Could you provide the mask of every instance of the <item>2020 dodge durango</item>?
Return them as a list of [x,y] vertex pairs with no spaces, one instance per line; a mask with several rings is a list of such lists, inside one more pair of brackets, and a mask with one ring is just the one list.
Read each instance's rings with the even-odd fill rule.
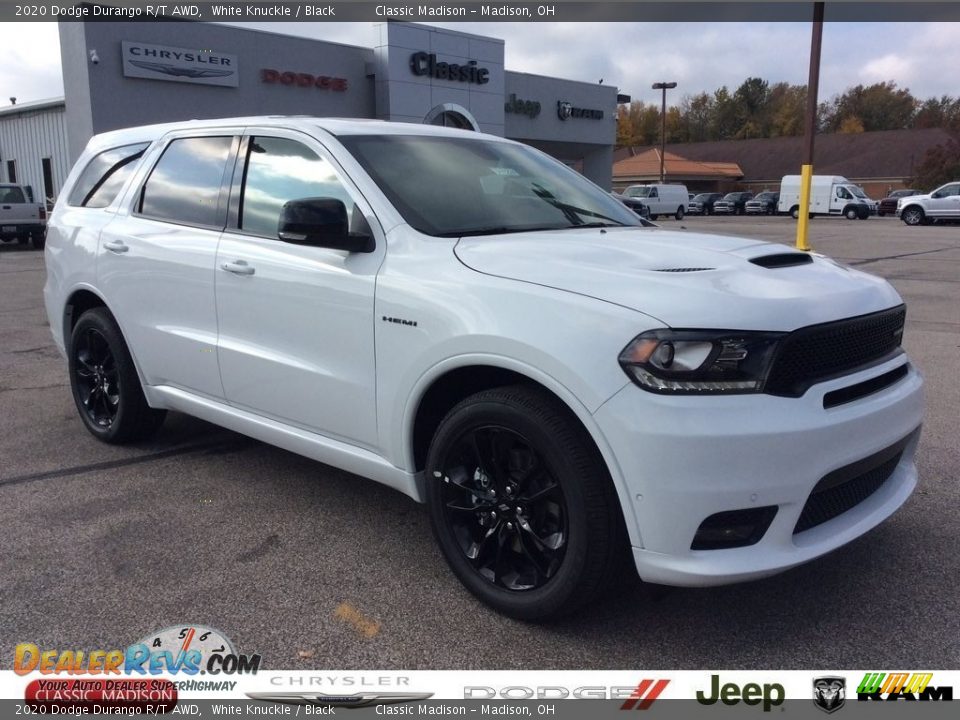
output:
[[627,553],[644,581],[700,587],[764,577],[821,556],[867,532],[899,508],[916,485],[915,453],[922,416],[922,379],[900,347],[905,318],[904,302],[886,281],[822,257],[759,241],[644,227],[639,216],[574,171],[529,146],[482,134],[423,125],[334,119],[259,117],[170,124],[114,131],[93,138],[73,169],[52,214],[46,247],[45,303],[54,339],[68,361],[71,389],[82,423],[95,437],[112,444],[146,438],[159,428],[167,410],[184,412],[393,487],[428,506],[434,534],[451,569],[471,592],[504,614],[527,619],[549,618],[595,600],[614,580]]

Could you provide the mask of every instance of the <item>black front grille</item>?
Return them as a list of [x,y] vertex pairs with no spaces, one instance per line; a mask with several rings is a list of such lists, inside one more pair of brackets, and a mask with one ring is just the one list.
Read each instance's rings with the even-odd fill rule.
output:
[[835,518],[859,504],[878,491],[890,477],[899,463],[905,448],[917,432],[916,431],[899,442],[867,458],[834,471],[823,477],[813,489],[802,511],[794,530],[794,534],[803,532]]
[[894,355],[899,351],[907,309],[902,305],[891,309],[871,314],[799,329],[784,337],[765,384],[765,393],[798,398],[813,384],[863,368]]

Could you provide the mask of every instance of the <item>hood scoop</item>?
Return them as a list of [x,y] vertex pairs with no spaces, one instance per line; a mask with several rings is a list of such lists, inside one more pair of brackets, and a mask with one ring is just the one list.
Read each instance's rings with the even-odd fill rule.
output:
[[682,273],[701,272],[713,270],[717,268],[709,267],[680,267],[676,268],[665,268],[655,269],[654,272],[677,273]]
[[793,252],[791,253],[778,253],[761,256],[749,260],[752,264],[769,269],[773,269],[811,264],[813,261],[812,257],[807,253]]

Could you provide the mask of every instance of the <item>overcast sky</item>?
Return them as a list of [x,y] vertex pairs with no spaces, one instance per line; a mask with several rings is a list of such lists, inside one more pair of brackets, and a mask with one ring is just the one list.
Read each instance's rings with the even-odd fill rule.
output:
[[[810,23],[594,23],[436,23],[442,26],[505,39],[507,69],[593,82],[601,80],[640,100],[659,102],[659,94],[649,88],[657,80],[678,81],[679,88],[668,95],[668,101],[677,102],[683,95],[713,90],[726,83],[733,91],[748,75],[798,84],[806,82],[810,35]],[[820,99],[827,99],[850,86],[892,79],[919,97],[960,94],[955,68],[960,67],[960,23],[827,23],[824,33]],[[51,23],[0,23],[0,37],[4,38],[3,60],[0,64],[0,103],[15,95],[20,102],[63,95],[57,26]],[[365,23],[249,23],[244,26],[365,46],[373,46],[373,25]]]

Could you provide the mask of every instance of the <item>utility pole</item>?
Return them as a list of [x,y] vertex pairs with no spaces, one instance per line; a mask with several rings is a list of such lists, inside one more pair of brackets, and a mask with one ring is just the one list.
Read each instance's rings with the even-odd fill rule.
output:
[[662,89],[661,131],[660,164],[660,183],[665,182],[665,157],[664,159],[665,147],[666,114],[666,89],[673,89],[677,87],[677,82],[658,82],[653,84],[652,89]]
[[825,2],[815,2],[812,31],[805,127],[804,157],[801,172],[801,188],[796,243],[796,249],[804,251],[811,251],[808,239],[811,188],[813,169],[818,92],[824,11]]

